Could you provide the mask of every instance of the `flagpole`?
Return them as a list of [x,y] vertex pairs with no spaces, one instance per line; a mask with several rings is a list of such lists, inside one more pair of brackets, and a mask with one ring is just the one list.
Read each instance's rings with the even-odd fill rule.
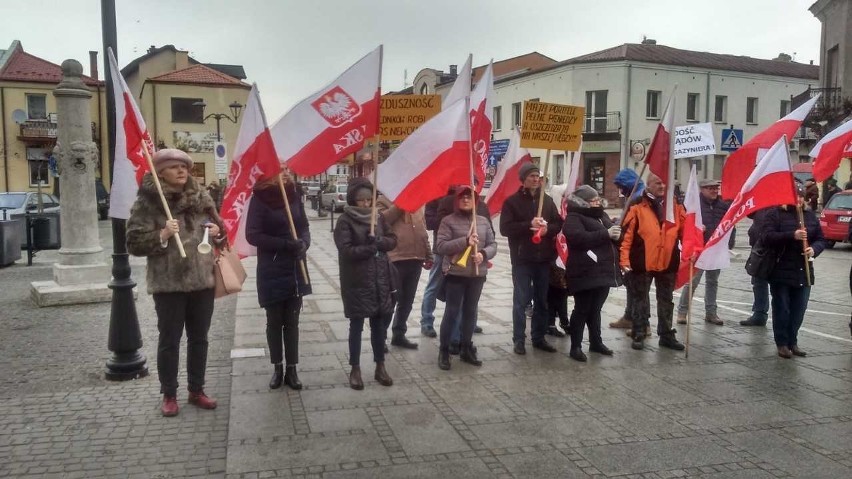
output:
[[[375,235],[375,227],[377,220],[377,192],[378,188],[377,181],[378,157],[380,134],[380,129],[377,124],[375,139],[376,145],[376,150],[373,159],[374,167],[372,173],[373,190],[371,211],[370,232],[371,237]],[[379,92],[381,92],[382,69],[383,63],[383,45],[380,45],[379,50],[379,67],[378,78]],[[380,96],[380,104],[381,102],[381,94]]]
[[[163,192],[162,186],[156,173],[151,155],[148,149],[147,142],[143,140],[141,143],[144,155],[160,198],[162,203],[163,208],[169,221],[174,220],[166,199]],[[186,258],[186,253],[179,235],[180,234],[175,232],[173,236],[177,245],[181,258]]]
[[[804,263],[804,268],[808,286],[812,286],[810,268],[810,262],[806,252],[808,247],[808,243],[807,238],[802,240],[802,244]],[[794,196],[796,197],[796,206],[797,216],[799,224],[799,228],[806,231],[805,227],[802,207],[798,200],[798,191]],[[789,153],[789,149],[785,148],[789,165],[792,172],[792,161]],[[782,135],[784,145],[788,145],[788,140],[786,135]]]
[[642,177],[647,167],[647,163],[645,162],[643,157],[643,165],[631,190],[630,196],[625,199],[625,203],[622,209],[621,215],[619,218],[619,224],[623,224],[623,220],[630,206],[631,201],[637,190]]
[[[473,207],[471,211],[471,224],[469,236],[476,232],[477,215],[476,212],[478,204],[478,194],[474,182],[474,158],[472,144],[471,122],[469,113],[470,111],[470,97],[469,95],[465,97],[466,107],[466,115],[467,119],[466,124],[468,136],[469,163],[470,181],[470,185],[473,189],[472,193]],[[476,276],[479,276],[479,265],[476,263],[475,258],[478,252],[478,243],[473,245],[474,267]]]
[[694,259],[689,257],[689,266],[688,301],[686,321],[685,348],[685,358],[688,358],[689,353],[691,317],[693,295],[694,293],[693,288],[694,266]]
[[546,182],[547,175],[547,171],[548,171],[551,153],[551,149],[547,149],[544,167],[542,171],[540,184],[539,201],[537,213],[537,217],[541,217],[543,209],[544,190],[544,186]]
[[[299,238],[295,226],[294,221],[285,188],[282,176],[279,173],[278,178],[278,183],[284,202],[285,209],[291,234],[294,240]],[[309,286],[310,282],[307,272],[306,265],[304,258],[299,258],[300,269],[304,280]]]

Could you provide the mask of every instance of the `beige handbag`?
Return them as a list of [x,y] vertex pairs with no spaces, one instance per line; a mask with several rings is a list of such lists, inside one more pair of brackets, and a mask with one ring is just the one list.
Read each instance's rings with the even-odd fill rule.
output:
[[215,261],[214,269],[215,287],[215,298],[217,298],[231,294],[241,292],[243,284],[247,278],[247,274],[237,253],[227,247],[221,249]]

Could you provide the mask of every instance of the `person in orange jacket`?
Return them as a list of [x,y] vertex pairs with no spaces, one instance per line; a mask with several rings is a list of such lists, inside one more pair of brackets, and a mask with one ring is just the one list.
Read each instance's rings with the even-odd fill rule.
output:
[[647,185],[641,199],[628,210],[622,223],[623,239],[620,248],[620,266],[625,274],[629,273],[635,283],[632,316],[633,324],[633,337],[632,348],[639,350],[644,349],[645,330],[644,326],[649,320],[649,293],[652,280],[656,288],[659,346],[681,351],[685,348],[676,338],[672,323],[674,306],[673,294],[679,262],[680,251],[677,244],[682,240],[685,212],[682,205],[675,204],[675,225],[668,224],[665,220],[665,196],[666,186],[660,178],[652,174],[648,178]]

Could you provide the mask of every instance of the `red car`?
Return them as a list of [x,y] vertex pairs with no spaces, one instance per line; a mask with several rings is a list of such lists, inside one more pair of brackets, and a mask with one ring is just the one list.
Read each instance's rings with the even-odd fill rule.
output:
[[852,190],[846,190],[833,195],[825,207],[820,215],[820,225],[829,248],[833,247],[836,242],[845,242],[849,240],[850,226],[850,222],[852,222]]

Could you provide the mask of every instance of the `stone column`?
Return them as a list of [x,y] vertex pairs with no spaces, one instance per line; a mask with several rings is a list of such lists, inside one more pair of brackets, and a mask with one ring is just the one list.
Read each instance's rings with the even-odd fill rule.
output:
[[90,111],[91,90],[82,82],[82,64],[70,58],[62,63],[63,79],[54,91],[57,102],[58,129],[56,154],[58,171],[62,182],[62,193],[60,202],[61,244],[58,263],[53,265],[53,281],[32,282],[31,291],[34,302],[40,306],[111,301],[112,294],[107,285],[110,275],[100,244],[98,230],[94,176],[97,164],[97,148],[92,139]]

